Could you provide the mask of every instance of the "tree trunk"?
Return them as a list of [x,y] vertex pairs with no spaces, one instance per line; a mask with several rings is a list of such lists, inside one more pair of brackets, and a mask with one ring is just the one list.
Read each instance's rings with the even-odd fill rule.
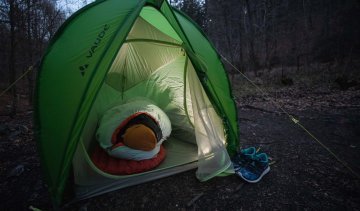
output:
[[[15,60],[15,50],[16,52],[15,45],[15,38],[16,34],[15,29],[15,16],[14,12],[15,8],[14,1],[10,0],[12,1],[9,1],[10,7],[9,15],[10,29],[10,47],[9,66],[10,84],[12,84],[16,79]],[[12,102],[10,113],[10,116],[13,117],[16,115],[17,109],[17,96],[16,85],[15,85],[11,88]]]
[[[33,64],[33,44],[32,40],[33,40],[31,33],[31,0],[27,0],[27,41],[28,45],[27,47],[29,64]],[[31,106],[33,102],[34,84],[33,75],[33,71],[31,71],[27,74],[28,86],[28,96],[29,103]]]
[[254,36],[253,21],[252,12],[249,4],[249,0],[245,0],[245,7],[246,5],[247,12],[249,19],[249,32],[248,36],[249,44],[249,62],[250,60],[249,68],[253,70],[256,77],[257,75],[256,58],[254,50]]
[[239,65],[237,66],[241,69],[243,69],[243,48],[242,41],[243,37],[242,28],[242,22],[241,18],[242,16],[242,12],[240,12],[239,17],[238,26],[239,30],[239,34],[237,42],[238,42],[239,46],[238,63]]
[[222,10],[221,10],[224,21],[225,27],[225,36],[227,48],[226,48],[229,54],[227,55],[230,55],[230,59],[231,63],[234,63],[233,47],[232,42],[231,36],[232,34],[232,26],[230,22],[231,22],[230,18],[229,9],[227,5],[223,3],[222,7],[221,5]]

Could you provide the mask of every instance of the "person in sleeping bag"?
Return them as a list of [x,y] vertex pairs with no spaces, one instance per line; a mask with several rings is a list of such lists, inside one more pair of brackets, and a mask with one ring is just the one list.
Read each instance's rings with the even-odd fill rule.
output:
[[167,115],[158,107],[154,103],[147,99],[142,98],[138,98],[113,107],[105,112],[100,121],[96,136],[101,147],[112,157],[130,160],[142,160],[151,159],[159,153],[161,144],[170,136],[172,128],[171,127],[171,123]]

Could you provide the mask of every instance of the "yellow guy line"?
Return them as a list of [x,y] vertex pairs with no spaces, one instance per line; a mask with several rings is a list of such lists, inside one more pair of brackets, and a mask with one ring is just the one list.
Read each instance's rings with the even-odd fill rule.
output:
[[[278,103],[271,98],[268,98],[268,100],[269,100],[286,114],[294,124],[296,124],[301,128],[321,146],[326,150],[339,162],[345,167],[354,175],[359,179],[360,179],[360,175],[353,170],[346,162],[341,159],[332,151],[318,139],[300,123],[300,121],[295,118],[291,115]],[[264,91],[251,80],[243,73],[236,67],[224,57],[225,56],[220,55],[224,61],[225,61],[236,70],[247,80],[262,93],[263,96],[265,96],[269,97],[271,95]]]
[[0,97],[1,97],[10,89],[20,80],[27,74],[32,70],[33,70],[33,66],[30,66],[21,76],[10,85],[2,92],[1,91]]

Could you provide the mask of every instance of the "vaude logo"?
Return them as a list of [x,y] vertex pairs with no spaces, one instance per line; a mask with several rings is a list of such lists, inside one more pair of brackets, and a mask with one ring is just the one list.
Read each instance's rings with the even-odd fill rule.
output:
[[96,39],[91,47],[88,52],[87,58],[91,58],[94,54],[96,49],[99,45],[104,37],[106,33],[106,32],[110,27],[109,25],[105,24],[102,31],[99,33]]
[[79,67],[81,75],[84,76],[85,74],[85,72],[89,65],[88,64],[84,64],[86,65],[83,65]]
[[[86,56],[87,59],[91,59],[96,52],[96,50],[99,46],[101,42],[105,36],[107,31],[109,30],[110,26],[107,24],[105,24],[102,29],[98,34],[95,40],[92,45],[88,51],[87,55]],[[79,69],[82,76],[84,76],[87,68],[89,67],[89,64],[86,64],[79,66]]]

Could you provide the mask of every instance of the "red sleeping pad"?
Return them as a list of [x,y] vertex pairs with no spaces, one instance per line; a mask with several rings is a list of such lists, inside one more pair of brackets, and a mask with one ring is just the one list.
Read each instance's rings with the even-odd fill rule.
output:
[[166,152],[162,145],[158,154],[154,158],[140,161],[130,160],[121,159],[112,157],[107,154],[107,152],[98,145],[95,150],[91,157],[91,159],[96,166],[101,170],[107,173],[117,175],[127,175],[145,172],[150,170],[158,166],[165,158]]

